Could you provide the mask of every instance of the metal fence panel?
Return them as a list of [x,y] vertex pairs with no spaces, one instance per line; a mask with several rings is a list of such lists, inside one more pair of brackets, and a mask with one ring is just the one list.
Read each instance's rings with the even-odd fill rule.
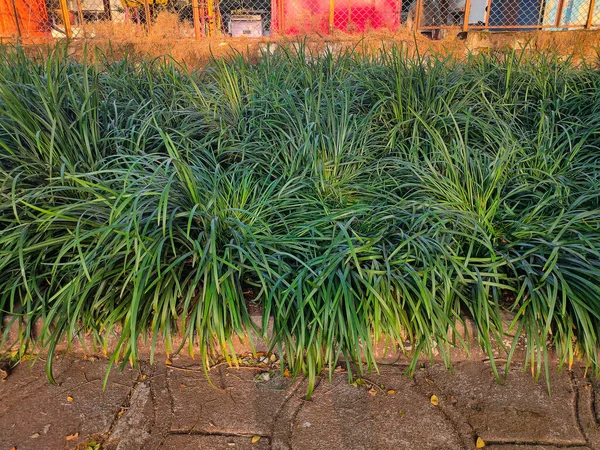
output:
[[486,29],[491,31],[544,29],[553,30],[596,28],[600,25],[600,3],[596,0],[0,0],[0,38],[44,39],[65,37],[86,38],[142,38],[148,34],[169,38],[200,39],[205,36],[246,36],[250,37],[315,33],[325,34],[338,30],[347,33],[362,33],[376,29],[395,29],[402,25],[429,32],[435,37],[437,32],[446,29],[467,30]]
[[0,38],[19,38],[30,39],[51,38],[53,31],[64,31],[64,27],[59,2],[40,0],[0,0]]

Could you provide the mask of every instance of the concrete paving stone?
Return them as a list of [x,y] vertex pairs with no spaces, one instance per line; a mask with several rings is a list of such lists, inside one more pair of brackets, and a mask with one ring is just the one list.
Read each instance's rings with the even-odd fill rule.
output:
[[490,365],[484,362],[474,361],[455,364],[453,376],[441,365],[435,365],[423,371],[417,371],[416,378],[420,388],[426,395],[437,395],[441,405],[454,407],[471,426],[475,433],[483,438],[486,442],[534,444],[541,443],[548,445],[585,445],[586,441],[579,428],[575,408],[576,394],[568,371],[552,371],[550,375],[552,395],[548,394],[546,383],[541,377],[537,384],[532,377],[522,373],[522,368],[515,364],[511,367],[506,381],[502,384],[497,382],[491,371]]
[[[392,385],[369,392],[365,386],[354,387],[348,384],[347,376],[342,374],[334,374],[333,385],[324,381],[319,385],[310,401],[305,401],[296,416],[292,429],[291,446],[292,450],[313,450],[317,449],[338,450],[358,450],[365,449],[392,450],[433,449],[438,450],[463,448],[458,435],[440,409],[432,405],[428,399],[414,390],[412,381],[407,377],[401,376],[402,371],[398,370],[398,375]],[[394,394],[387,394],[388,389],[394,389]]]
[[263,436],[257,443],[252,443],[252,436],[242,436],[200,435],[169,435],[161,448],[168,450],[269,450],[269,439]]
[[188,432],[266,435],[270,433],[275,418],[291,391],[287,389],[293,382],[277,374],[271,374],[268,381],[256,382],[258,371],[247,368],[238,370],[222,367],[213,370],[210,374],[214,387],[207,381],[201,368],[197,366],[191,366],[185,370],[173,368],[169,369],[168,382],[174,405],[171,431]]
[[[15,368],[5,381],[0,382],[0,443],[9,450],[13,446],[20,450],[53,450],[72,448],[89,439],[100,437],[109,430],[121,406],[127,400],[138,373],[129,367],[122,373],[116,369],[111,372],[106,390],[103,392],[102,385],[107,365],[105,360],[85,360],[75,357],[68,357],[63,360],[57,360],[55,368],[55,379],[58,385],[51,385],[46,378],[43,361],[31,367],[25,362]],[[67,436],[73,436],[72,440],[66,440]]]

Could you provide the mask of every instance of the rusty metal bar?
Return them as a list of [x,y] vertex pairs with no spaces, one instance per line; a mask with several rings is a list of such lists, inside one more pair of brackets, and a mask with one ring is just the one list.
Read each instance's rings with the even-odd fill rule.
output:
[[329,5],[329,34],[333,34],[334,24],[334,16],[335,0],[330,0]]
[[198,0],[192,0],[192,1],[193,23],[195,40],[200,40],[201,32],[200,33],[200,28],[199,9]]
[[590,5],[589,9],[588,14],[586,25],[586,29],[590,29],[592,25],[595,8],[595,0],[590,0]]
[[81,27],[83,27],[84,23],[83,11],[82,7],[81,0],[77,0],[76,2],[77,6],[78,18],[78,25]]
[[[421,22],[420,24],[421,18],[422,0],[417,0],[415,11],[415,26],[414,24],[415,31],[416,31],[426,27],[421,27]],[[431,27],[434,28],[439,28],[437,27]]]
[[471,0],[466,0],[465,5],[464,15],[463,24],[463,32],[467,32],[469,27],[469,21],[471,5]]
[[201,3],[200,7],[202,14],[200,15],[201,29],[201,34],[202,36],[206,36],[206,5],[205,0],[202,0]]
[[278,6],[279,12],[278,16],[279,24],[279,30],[282,35],[284,34],[285,26],[285,11],[284,4],[283,0],[278,0]]
[[12,5],[15,23],[17,31],[18,38],[21,39],[22,37],[22,32],[20,24],[20,21],[16,4],[15,0],[12,0]]
[[559,0],[556,19],[555,26],[557,29],[560,25],[560,23],[562,16],[562,14],[564,6],[564,0]]
[[144,0],[145,21],[145,23],[147,32],[148,31],[150,27],[152,20],[149,2],[149,0]]
[[492,2],[494,0],[488,0],[486,10],[485,23],[485,27],[488,27],[491,14],[491,10]]
[[60,8],[65,30],[66,38],[71,39],[72,37],[72,31],[70,19],[69,15],[70,16],[66,0],[60,0]]
[[[469,29],[474,30],[482,30],[488,28],[492,28],[495,30],[503,30],[526,29],[552,29],[556,28],[555,24],[548,25],[494,25],[486,27],[485,25],[470,25]],[[420,28],[425,29],[438,29],[442,28],[447,29],[456,29],[456,26],[448,26],[433,25],[429,26],[424,26]],[[566,25],[562,28],[577,29],[583,29],[586,25],[582,24],[580,25]]]

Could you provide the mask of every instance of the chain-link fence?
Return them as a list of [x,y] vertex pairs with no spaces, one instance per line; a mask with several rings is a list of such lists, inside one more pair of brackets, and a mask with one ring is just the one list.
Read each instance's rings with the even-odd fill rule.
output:
[[445,29],[457,28],[466,31],[474,29],[487,29],[491,31],[522,30],[565,30],[570,29],[597,28],[600,23],[600,9],[595,0],[416,0],[412,14],[417,24],[417,28],[436,34]]
[[328,33],[338,30],[348,33],[361,33],[375,29],[395,29],[402,24],[438,36],[444,29],[488,29],[492,31],[541,29],[554,30],[585,28],[597,28],[600,24],[600,6],[596,0],[171,0],[0,0],[0,38],[44,39],[65,37],[86,38],[142,37],[154,33],[164,37],[200,39],[204,36],[242,36],[253,37],[313,33]]
[[60,27],[64,23],[62,20],[63,15],[59,5],[43,0],[36,1],[0,0],[0,39],[8,39],[16,37],[32,39],[42,39],[52,37],[54,31],[64,33],[64,27]]

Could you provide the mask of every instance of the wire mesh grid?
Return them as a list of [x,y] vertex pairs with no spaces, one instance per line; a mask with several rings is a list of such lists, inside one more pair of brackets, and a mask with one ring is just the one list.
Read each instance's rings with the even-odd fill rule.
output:
[[600,28],[600,0],[179,0],[0,0],[0,38],[59,38],[67,36],[82,38],[141,38],[150,34],[159,34],[164,38],[193,38],[200,39],[204,36],[243,36],[252,37],[314,33],[328,33],[338,30],[348,33],[361,33],[375,29],[393,29],[406,22],[412,22],[415,28],[435,34],[436,30],[453,28],[472,29],[488,29],[492,31],[541,29],[554,30],[585,28]]
[[347,33],[361,33],[371,30],[384,28],[389,29],[397,28],[401,21],[402,0],[279,0],[275,3],[276,7],[275,22],[275,29],[283,34],[328,33],[336,29]]
[[107,37],[112,38],[125,36],[130,37],[142,37],[151,32],[162,34],[166,37],[178,38],[195,37],[191,0],[67,0],[72,2],[70,10],[75,18],[73,26],[73,37]]
[[0,0],[0,38],[12,38],[17,37],[29,39],[48,38],[52,37],[53,33],[63,31],[60,8],[57,4],[43,0]]
[[596,1],[596,2],[592,3],[592,7],[590,8],[590,12],[588,16],[588,27],[592,28],[597,29],[600,27],[600,2]]
[[600,23],[600,8],[596,6],[595,0],[419,0],[413,14],[418,23],[418,28],[425,30],[438,30],[460,26],[466,31],[470,29],[487,29],[491,31],[518,30],[562,30],[598,27]]
[[464,21],[466,3],[465,0],[424,0],[417,5],[417,9],[414,14],[415,19],[419,25],[418,27],[424,29],[442,29],[459,27],[463,25]]

